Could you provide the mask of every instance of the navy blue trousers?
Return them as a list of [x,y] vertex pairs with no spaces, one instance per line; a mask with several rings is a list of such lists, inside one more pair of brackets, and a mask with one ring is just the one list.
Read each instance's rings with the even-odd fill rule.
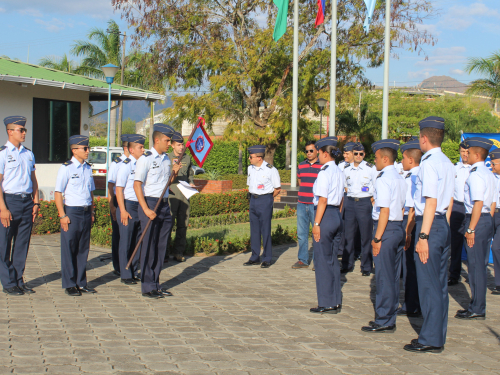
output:
[[250,201],[250,207],[249,211],[250,217],[251,244],[252,254],[250,260],[253,261],[258,261],[260,257],[261,243],[263,248],[262,258],[262,262],[271,262],[272,258],[271,226],[271,222],[273,210],[273,203],[274,201],[273,194],[259,195],[257,199],[252,194]]
[[[117,215],[118,220],[114,220],[112,215],[110,215],[112,224],[112,240],[111,244],[112,252],[112,261],[113,267],[115,271],[120,272],[121,266],[120,268],[119,251],[120,233],[118,214]],[[116,196],[113,199],[112,203],[118,212],[118,206]]]
[[[342,256],[345,248],[345,233],[344,228],[342,225],[342,229],[338,231],[335,237],[334,242],[334,247],[337,251],[338,255]],[[344,192],[343,204],[341,212],[342,223],[343,222],[345,221],[345,205],[347,198],[347,194],[348,193]]]
[[79,287],[83,287],[87,286],[86,269],[90,244],[90,237],[92,221],[91,216],[90,206],[87,206],[87,210],[83,207],[79,207],[65,206],[65,212],[70,220],[67,233],[61,228],[61,262],[62,284],[62,288]]
[[140,249],[136,254],[129,269],[127,271],[126,266],[134,250],[141,233],[141,223],[139,219],[138,211],[139,203],[134,201],[125,200],[125,208],[132,218],[129,218],[127,227],[121,223],[121,211],[119,206],[117,210],[117,221],[120,229],[119,238],[120,238],[119,245],[119,254],[121,279],[130,279],[138,275],[138,266],[140,254]]
[[452,279],[459,280],[462,266],[462,253],[464,241],[464,235],[467,228],[465,225],[465,207],[463,202],[454,201],[450,218],[451,244],[451,249],[449,273],[449,278]]
[[[404,239],[404,233],[402,221],[389,221],[382,236],[381,249],[378,255],[373,257],[376,270],[375,276],[376,282],[375,323],[385,326],[393,326],[396,322],[397,314],[397,310],[399,306],[399,300],[400,284],[402,249],[401,244]],[[374,237],[378,226],[378,221],[374,221],[373,237]]]
[[338,232],[342,230],[342,218],[338,207],[332,206],[327,206],[320,224],[320,240],[317,242],[313,239],[314,262],[318,303],[318,307],[334,307],[342,303],[341,282],[340,266],[334,244],[334,240]]
[[370,197],[365,198],[361,198],[357,201],[350,197],[346,197],[344,201],[345,209],[345,219],[344,223],[345,233],[345,250],[342,259],[342,267],[345,269],[350,269],[354,267],[355,255],[355,247],[357,228],[359,228],[361,243],[361,271],[367,271],[371,272],[373,268],[373,259],[371,245],[373,230],[372,210],[373,208]]
[[[161,202],[156,212],[156,217],[149,226],[146,232],[141,248],[140,262],[141,272],[141,285],[142,293],[148,293],[154,290],[160,290],[160,285],[159,278],[165,257],[168,243],[168,239],[172,228],[172,221],[168,199]],[[144,230],[150,219],[144,214],[143,208],[139,206],[138,211],[141,228]],[[153,197],[145,197],[146,201],[150,209],[154,209],[158,199]]]
[[29,195],[23,198],[21,195],[4,194],[5,203],[12,216],[10,226],[6,228],[0,223],[0,279],[4,289],[25,285],[23,278],[30,240],[33,220],[32,214],[33,210],[33,204],[32,197]]
[[[402,258],[403,282],[405,293],[404,301],[401,309],[411,313],[415,313],[420,311],[420,305],[418,293],[418,286],[417,277],[414,254],[415,254],[415,247],[416,225],[415,225],[411,234],[411,241],[408,249],[404,250],[405,240],[402,245]],[[403,221],[403,226],[404,236],[406,239],[406,229],[408,218],[405,214]]]
[[[471,301],[468,308],[470,312],[478,314],[486,314],[487,273],[487,265],[489,258],[489,254],[491,242],[493,235],[493,219],[489,213],[482,213],[475,228],[475,240],[473,248],[469,247],[465,240],[465,247],[467,252],[468,268],[469,283],[471,290]],[[465,225],[467,229],[470,224],[471,215],[467,213]]]
[[[429,235],[428,243],[429,247],[429,257],[426,264],[423,264],[420,259],[418,253],[415,252],[414,256],[417,273],[418,288],[420,304],[423,317],[423,323],[418,340],[420,344],[440,347],[445,344],[447,329],[449,300],[447,278],[447,266],[451,241],[450,234],[450,229],[445,215],[436,215],[433,221]],[[416,216],[416,234],[421,232],[423,216]],[[418,234],[415,239],[415,245],[416,247],[419,239]]]
[[492,249],[494,265],[495,283],[496,287],[500,287],[500,212],[496,212],[494,216],[494,236],[493,240]]

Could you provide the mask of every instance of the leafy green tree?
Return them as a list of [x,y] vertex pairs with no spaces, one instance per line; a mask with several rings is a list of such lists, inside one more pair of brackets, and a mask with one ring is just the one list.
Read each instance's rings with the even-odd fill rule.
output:
[[483,75],[485,78],[478,79],[471,82],[467,92],[471,94],[490,96],[493,101],[495,101],[500,98],[500,51],[493,53],[489,58],[469,58],[466,70],[469,74],[476,73]]
[[76,73],[78,68],[78,64],[74,61],[69,58],[67,54],[64,54],[61,58],[54,56],[48,56],[42,57],[39,61],[38,65],[44,67],[56,70],[72,73]]
[[[203,95],[173,96],[174,106],[165,113],[172,119],[186,120],[195,123],[199,113],[204,112],[209,125],[215,118],[229,121],[228,134],[244,143],[259,142],[267,143],[266,160],[271,162],[276,148],[290,135],[292,78],[292,28],[290,23],[287,33],[276,43],[272,37],[277,10],[271,0],[137,0],[133,2],[126,0],[113,0],[114,5],[135,29],[134,42],[137,47],[148,48],[150,67],[147,72],[158,87],[178,92],[199,90]],[[362,27],[365,15],[364,0],[338,0],[337,81],[340,86],[368,84],[363,72],[363,63],[375,68],[383,63],[385,1],[378,1],[369,33],[365,33]],[[331,22],[330,6],[326,8],[325,23],[317,28],[313,28],[317,7],[317,0],[302,0],[300,4],[299,22],[300,26],[300,91],[299,112],[311,109],[318,113],[315,101],[318,95],[329,91],[330,33],[325,26]],[[433,37],[417,27],[433,10],[430,0],[393,1],[391,16],[392,22],[391,38],[393,46],[421,51],[421,45],[435,42]],[[292,15],[293,5],[291,1],[288,14]]]

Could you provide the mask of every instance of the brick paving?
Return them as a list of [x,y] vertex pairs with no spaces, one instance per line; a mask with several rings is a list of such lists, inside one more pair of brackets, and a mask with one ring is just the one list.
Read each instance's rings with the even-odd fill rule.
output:
[[142,298],[139,285],[125,287],[113,273],[107,249],[92,247],[89,257],[88,273],[89,285],[98,289],[98,294],[73,297],[66,296],[61,289],[59,235],[33,236],[25,277],[36,290],[36,294],[17,297],[0,294],[0,373],[49,374],[89,373],[94,374],[118,373],[123,374],[285,374],[390,374],[394,373],[483,374],[500,374],[500,296],[488,295],[487,320],[470,322],[453,319],[454,312],[468,303],[469,291],[467,283],[450,287],[450,315],[446,348],[442,354],[417,354],[406,352],[401,348],[416,336],[422,320],[418,318],[398,318],[396,334],[370,334],[361,332],[360,328],[373,318],[374,278],[361,277],[358,271],[348,274],[343,286],[344,300],[342,313],[337,315],[313,315],[308,309],[316,305],[315,275],[310,269],[292,270],[291,266],[296,260],[297,248],[285,246],[273,249],[276,263],[269,269],[241,266],[250,257],[246,254],[204,258],[194,257],[181,264],[170,261],[162,274],[162,283],[174,293],[173,297],[157,300]]

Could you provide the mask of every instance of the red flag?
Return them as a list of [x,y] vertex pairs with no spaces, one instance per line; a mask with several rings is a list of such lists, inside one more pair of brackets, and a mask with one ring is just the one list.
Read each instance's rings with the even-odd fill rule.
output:
[[[318,6],[318,10],[316,19],[315,24],[316,29],[318,26],[324,22],[325,14],[325,0],[317,0]],[[337,0],[333,0],[331,1],[335,1]]]

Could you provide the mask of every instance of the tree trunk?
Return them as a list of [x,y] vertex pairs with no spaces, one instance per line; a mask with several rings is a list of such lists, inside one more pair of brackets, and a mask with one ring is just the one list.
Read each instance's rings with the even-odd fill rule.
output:
[[264,159],[266,162],[272,165],[273,165],[274,157],[276,150],[278,145],[276,144],[269,144],[271,145],[267,145]]
[[291,160],[291,142],[292,141],[288,140],[286,142],[286,163],[285,168],[286,170],[290,170]]
[[243,153],[241,147],[241,145],[240,144],[239,155],[238,172],[239,175],[243,174],[243,168],[242,161]]
[[[110,147],[115,147],[116,143],[116,109],[112,110],[111,109],[110,120],[110,139],[109,141]],[[111,103],[111,107],[115,106],[117,102],[113,101]]]
[[122,127],[123,117],[123,101],[120,101],[119,104],[118,120],[117,125],[117,141],[120,146],[121,144]]

